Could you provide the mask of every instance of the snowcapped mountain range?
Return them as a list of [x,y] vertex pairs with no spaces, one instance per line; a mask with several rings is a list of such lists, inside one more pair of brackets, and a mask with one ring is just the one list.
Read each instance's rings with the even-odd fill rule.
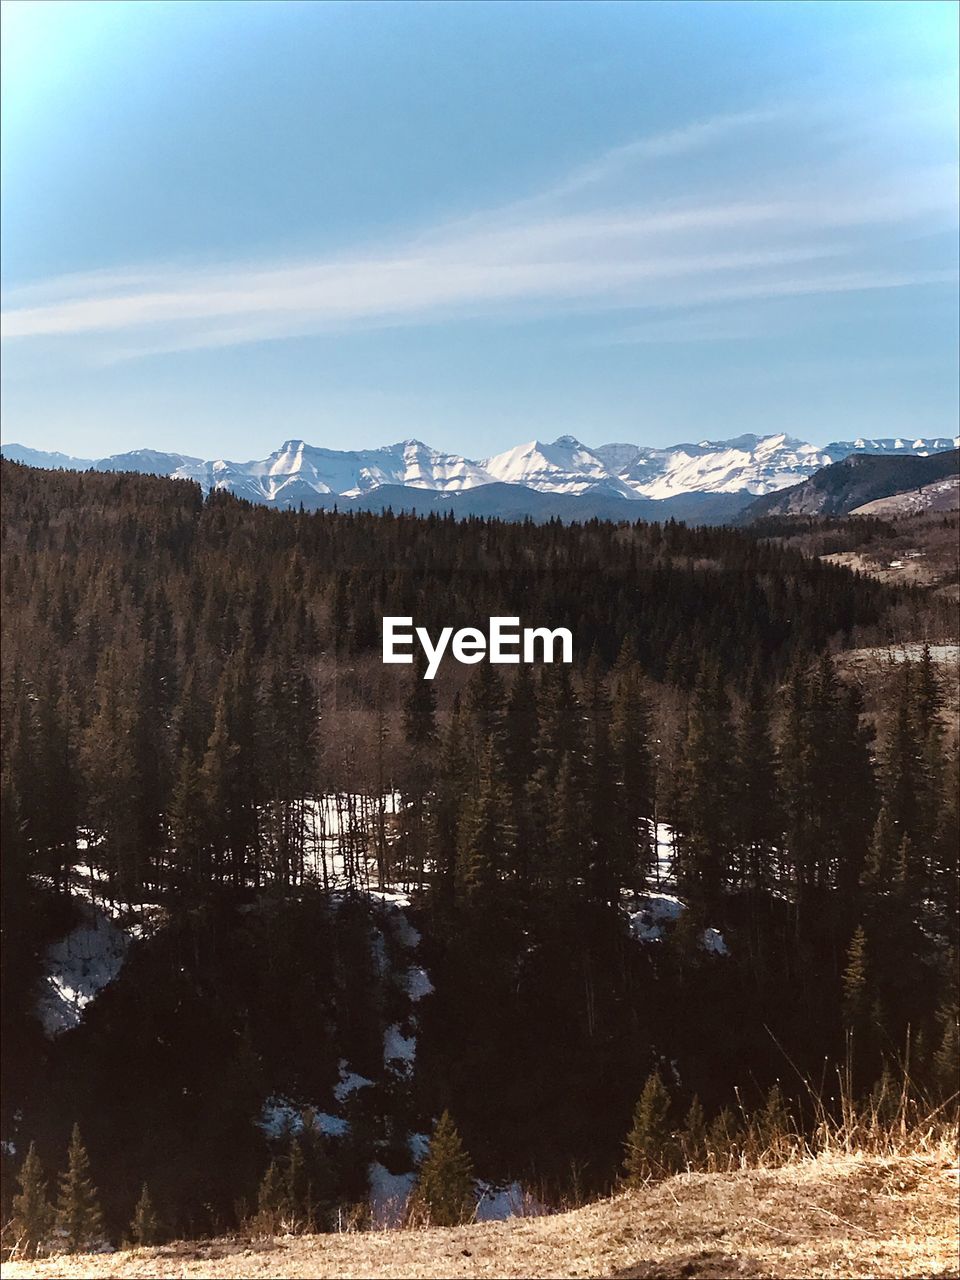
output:
[[140,450],[100,459],[86,459],[39,451],[18,444],[0,445],[3,456],[35,467],[131,471],[194,480],[206,491],[222,489],[252,501],[286,508],[328,506],[335,497],[355,502],[383,490],[395,506],[398,492],[427,491],[438,499],[493,485],[492,496],[508,485],[515,496],[517,490],[620,504],[674,500],[695,495],[737,495],[744,506],[749,499],[797,484],[833,462],[857,453],[923,457],[958,446],[955,438],[857,440],[816,446],[779,433],[766,436],[745,435],[729,440],[678,444],[662,449],[618,442],[591,448],[569,435],[548,443],[533,441],[479,461],[438,451],[415,439],[375,449],[338,451],[291,439],[263,460],[236,462],[220,459],[209,461],[176,453]]

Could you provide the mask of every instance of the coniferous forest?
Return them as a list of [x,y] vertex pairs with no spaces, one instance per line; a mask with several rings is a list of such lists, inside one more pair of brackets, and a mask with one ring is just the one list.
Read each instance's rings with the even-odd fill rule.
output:
[[[431,1178],[446,1151],[445,1210],[455,1221],[472,1176],[533,1187],[543,1201],[610,1190],[626,1161],[630,1177],[665,1158],[651,1133],[715,1133],[782,1099],[799,1127],[812,1122],[808,1083],[829,1106],[838,1069],[862,1096],[893,1075],[934,1102],[956,1095],[958,751],[945,675],[930,656],[890,665],[867,689],[843,663],[844,650],[946,636],[947,607],[912,587],[892,588],[801,552],[774,529],[688,528],[680,524],[546,524],[269,510],[183,482],[135,475],[40,471],[2,463],[3,1214],[41,1219],[60,1173],[61,1230],[118,1240],[221,1231],[295,1203],[303,1219],[325,1230],[366,1199],[372,1164],[398,1176],[410,1168],[412,1136],[436,1131]],[[382,616],[410,616],[432,634],[505,615],[574,634],[574,664],[510,667],[444,661],[436,680],[380,660]],[[92,957],[109,934],[117,963],[93,999],[51,990],[50,949],[81,935]],[[37,1004],[72,1000],[74,1017],[50,1033]]]

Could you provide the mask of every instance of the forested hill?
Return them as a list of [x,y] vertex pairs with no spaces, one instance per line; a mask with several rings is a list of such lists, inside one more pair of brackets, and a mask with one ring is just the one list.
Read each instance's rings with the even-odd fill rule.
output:
[[[929,656],[891,671],[865,714],[860,689],[837,674],[829,649],[904,638],[923,611],[918,593],[892,589],[740,530],[649,525],[508,523],[335,512],[278,512],[172,480],[130,475],[41,472],[4,462],[2,518],[3,1142],[7,1168],[35,1142],[45,1170],[61,1168],[72,1124],[80,1122],[111,1238],[121,1239],[146,1182],[169,1232],[220,1231],[274,1200],[281,1174],[298,1221],[327,1227],[377,1179],[408,1177],[416,1141],[448,1107],[479,1172],[558,1194],[609,1189],[620,1170],[631,1111],[647,1080],[661,1113],[648,1155],[660,1168],[676,1167],[682,1125],[734,1162],[747,1144],[747,1109],[792,1105],[798,1126],[813,1122],[799,1084],[769,1095],[792,1066],[813,1077],[856,1045],[847,1082],[866,1092],[896,1063],[909,1030],[911,1075],[929,1093],[949,1094],[955,1009],[956,761],[944,732],[942,683]],[[379,660],[383,615],[409,616],[432,633],[505,615],[574,633],[574,668],[443,664],[436,682]],[[106,979],[46,1039],[35,1013],[62,994],[69,939],[112,950]]]
[[[434,635],[442,625],[469,626],[496,614],[518,615],[529,625],[569,626],[582,663],[595,651],[608,666],[627,640],[647,673],[657,679],[680,671],[691,677],[705,656],[743,678],[754,665],[783,672],[795,652],[821,649],[829,639],[876,623],[892,601],[889,594],[836,568],[723,528],[690,529],[677,524],[621,526],[597,521],[578,526],[353,513],[279,513],[215,493],[204,503],[197,485],[146,476],[37,471],[3,461],[3,531],[6,554],[6,599],[17,605],[16,634],[25,651],[42,660],[53,639],[68,646],[56,659],[71,667],[78,618],[112,642],[135,622],[139,632],[181,676],[195,647],[202,665],[239,646],[271,660],[285,647],[298,661],[324,653],[347,657],[379,649],[382,614],[412,615]],[[103,646],[83,646],[83,669],[70,672],[90,686]],[[45,637],[30,631],[37,610],[54,630]]]

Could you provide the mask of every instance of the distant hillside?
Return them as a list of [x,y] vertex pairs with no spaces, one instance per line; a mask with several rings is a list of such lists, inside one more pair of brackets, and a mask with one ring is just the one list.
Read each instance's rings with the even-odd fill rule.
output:
[[945,479],[926,485],[919,490],[912,489],[866,503],[850,513],[856,515],[874,515],[880,517],[891,517],[929,512],[933,513],[955,511],[960,507],[960,474],[954,474]]
[[453,513],[457,518],[480,517],[517,521],[529,518],[540,524],[556,518],[566,523],[598,519],[616,521],[664,521],[672,518],[696,525],[716,525],[731,521],[751,499],[749,492],[721,493],[695,492],[664,499],[628,499],[599,487],[595,491],[578,494],[535,491],[520,484],[490,483],[463,491],[446,493],[400,485],[383,485],[368,493],[356,496],[315,493],[304,488],[299,496],[306,510],[326,509],[406,512],[424,515]]
[[923,488],[957,473],[960,468],[960,451],[952,450],[925,457],[853,455],[822,469],[800,484],[760,497],[748,505],[741,514],[738,523],[747,524],[764,517],[790,515],[845,515],[875,500]]

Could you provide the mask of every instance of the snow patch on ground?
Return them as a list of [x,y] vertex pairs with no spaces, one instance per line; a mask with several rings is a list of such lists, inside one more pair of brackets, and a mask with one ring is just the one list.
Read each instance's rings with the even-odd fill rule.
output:
[[660,941],[663,936],[663,925],[677,921],[684,908],[684,904],[677,898],[671,895],[656,893],[641,893],[632,896],[632,901],[627,910],[631,930],[634,936],[642,941]]
[[386,1029],[384,1036],[384,1065],[397,1067],[397,1063],[402,1064],[399,1068],[406,1074],[412,1074],[416,1051],[416,1035],[404,1036],[401,1031],[399,1024],[393,1024]]
[[264,1102],[258,1124],[268,1138],[276,1139],[288,1135],[297,1135],[304,1131],[304,1117],[309,1118],[311,1128],[327,1136],[344,1137],[349,1130],[349,1123],[342,1118],[317,1110],[312,1107],[295,1103],[288,1099],[274,1095]]
[[336,1101],[343,1103],[351,1094],[364,1087],[372,1086],[374,1082],[369,1079],[349,1070],[346,1059],[340,1059],[339,1064],[339,1081],[333,1090]]
[[120,972],[132,938],[117,926],[100,907],[85,903],[82,907],[83,922],[63,938],[47,947],[43,956],[44,975],[35,1010],[46,1034],[52,1038],[79,1025],[86,1007]]
[[701,944],[705,950],[713,954],[724,956],[729,955],[729,950],[721,934],[715,928],[708,928],[703,931],[701,938]]
[[369,1196],[372,1224],[375,1228],[386,1229],[401,1227],[405,1218],[408,1202],[416,1181],[415,1173],[393,1174],[377,1161],[368,1165]]
[[430,1135],[422,1133],[414,1133],[408,1136],[408,1147],[413,1163],[418,1166],[423,1160],[429,1152],[430,1144]]
[[[416,1173],[393,1174],[377,1161],[368,1165],[369,1199],[373,1227],[380,1229],[397,1229],[404,1223],[410,1198],[416,1186]],[[542,1205],[516,1182],[505,1185],[497,1185],[477,1180],[474,1185],[476,1198],[473,1220],[481,1222],[504,1221],[512,1217],[541,1215],[545,1212]]]
[[525,1191],[517,1181],[504,1186],[497,1186],[481,1182],[476,1183],[478,1201],[474,1216],[475,1220],[480,1222],[503,1221],[513,1217],[531,1217],[544,1215],[545,1209],[530,1193]]
[[[654,943],[662,941],[669,926],[675,923],[686,908],[686,903],[671,894],[651,893],[624,894],[624,907],[632,935],[641,942]],[[729,954],[729,949],[722,935],[717,929],[708,927],[700,934],[700,943],[705,952],[723,957]]]
[[416,1002],[433,993],[434,987],[425,969],[419,966],[412,966],[407,972],[404,978],[405,989],[411,1001]]

